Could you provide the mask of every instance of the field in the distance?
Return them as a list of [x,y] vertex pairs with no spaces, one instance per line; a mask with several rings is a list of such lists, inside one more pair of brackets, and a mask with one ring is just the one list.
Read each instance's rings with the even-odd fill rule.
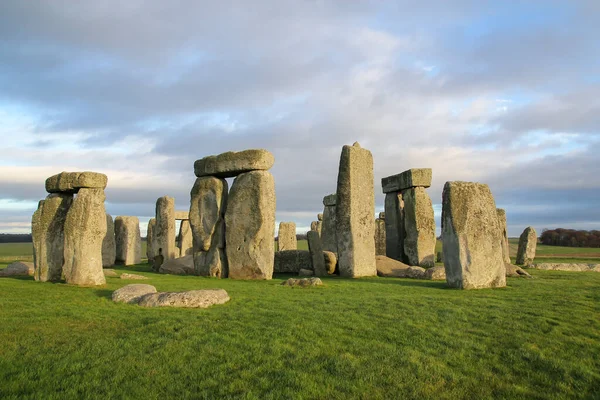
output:
[[[105,288],[81,288],[63,284],[37,283],[31,278],[0,278],[0,395],[1,399],[42,398],[245,398],[250,399],[279,398],[600,398],[600,273],[529,270],[535,279],[509,278],[507,289],[464,291],[446,289],[444,282],[388,278],[345,279],[324,278],[325,287],[302,289],[282,287],[283,275],[269,281],[241,281],[159,275],[152,272],[147,265],[115,268],[119,271],[134,271],[150,278],[146,282],[165,292],[202,288],[225,288],[231,296],[230,303],[208,309],[148,309],[111,302],[111,291],[133,282],[110,277]],[[0,269],[12,258],[28,257],[18,252],[27,247],[0,245]]]

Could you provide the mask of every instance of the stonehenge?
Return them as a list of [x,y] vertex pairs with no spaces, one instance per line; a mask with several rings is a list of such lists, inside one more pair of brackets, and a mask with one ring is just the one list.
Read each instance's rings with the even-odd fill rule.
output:
[[428,168],[406,170],[399,174],[382,178],[382,185],[383,191],[386,196],[385,200],[386,252],[387,256],[414,266],[433,267],[435,263],[434,252],[436,243],[434,214],[431,200],[425,190],[431,186],[432,171]]
[[383,212],[379,214],[379,218],[375,219],[375,243],[376,255],[381,255],[386,256],[386,242],[385,219],[385,213]]
[[526,266],[532,264],[535,257],[537,242],[537,233],[533,227],[529,226],[524,230],[520,236],[519,241],[516,262],[517,265],[524,265]]
[[455,181],[445,183],[442,198],[442,225],[443,259],[448,286],[463,289],[472,289],[502,287],[506,286],[506,271],[502,251],[502,235],[497,214],[495,202],[489,187],[485,184]]
[[[107,236],[107,217],[104,205],[105,197],[104,191],[108,180],[106,175],[93,172],[62,172],[46,179],[45,187],[49,195],[40,202],[32,217],[32,233],[34,256],[34,280],[56,282],[64,278],[68,283],[86,286],[101,285],[105,283],[103,271],[103,244]],[[110,254],[106,254],[109,263]]]
[[278,251],[293,250],[297,249],[296,224],[293,222],[280,222],[279,226],[278,237]]
[[374,205],[374,191],[373,158],[371,152],[363,148],[356,142],[352,146],[344,145],[341,154],[337,181],[336,202],[336,235],[338,255],[338,263],[340,275],[346,277],[376,276],[374,230],[374,221],[373,217]]
[[133,265],[141,263],[141,238],[140,233],[139,220],[137,217],[129,216],[117,216],[114,222],[114,227],[116,246],[116,259],[117,263],[125,265]]

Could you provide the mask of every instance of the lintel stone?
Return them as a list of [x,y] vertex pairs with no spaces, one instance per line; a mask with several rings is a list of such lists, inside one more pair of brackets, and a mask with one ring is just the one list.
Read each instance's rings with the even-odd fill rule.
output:
[[432,176],[432,169],[428,168],[418,168],[414,169],[410,169],[399,174],[394,175],[382,178],[382,185],[383,193],[388,193],[397,192],[414,187],[422,187],[427,188],[431,186]]

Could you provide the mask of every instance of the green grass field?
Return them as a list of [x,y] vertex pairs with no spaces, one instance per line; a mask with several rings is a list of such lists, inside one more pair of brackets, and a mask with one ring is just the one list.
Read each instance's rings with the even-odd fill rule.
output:
[[[302,289],[279,286],[286,277],[280,275],[271,281],[241,281],[154,274],[145,264],[133,267],[116,267],[118,271],[134,271],[151,278],[145,282],[156,286],[159,291],[177,291],[202,288],[225,288],[231,296],[231,302],[208,309],[145,309],[138,306],[112,303],[111,291],[133,282],[109,277],[104,288],[81,288],[64,284],[37,283],[31,278],[0,278],[0,399],[130,398],[161,399],[166,398],[323,399],[432,398],[463,399],[484,398],[600,398],[600,273],[588,273],[529,270],[535,279],[509,278],[506,289],[465,291],[446,289],[444,282],[388,278],[342,279],[324,278],[324,287]],[[4,267],[10,259],[28,256],[17,254],[28,246],[0,246],[0,267]]]

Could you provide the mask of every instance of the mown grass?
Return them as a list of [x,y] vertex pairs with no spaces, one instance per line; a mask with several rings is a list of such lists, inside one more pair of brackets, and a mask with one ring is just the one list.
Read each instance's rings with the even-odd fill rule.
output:
[[104,288],[81,288],[63,284],[38,283],[29,278],[2,278],[0,284],[0,398],[62,399],[69,398],[244,398],[248,399],[289,398],[307,399],[354,398],[600,398],[600,274],[529,270],[536,279],[509,278],[507,289],[460,291],[445,288],[444,282],[386,278],[345,279],[324,278],[325,287],[302,289],[279,286],[284,276],[268,281],[241,281],[159,275],[151,272],[147,265],[115,268],[144,274],[159,291],[223,287],[231,295],[231,302],[208,309],[146,309],[110,301],[112,291],[131,282],[111,277]]

